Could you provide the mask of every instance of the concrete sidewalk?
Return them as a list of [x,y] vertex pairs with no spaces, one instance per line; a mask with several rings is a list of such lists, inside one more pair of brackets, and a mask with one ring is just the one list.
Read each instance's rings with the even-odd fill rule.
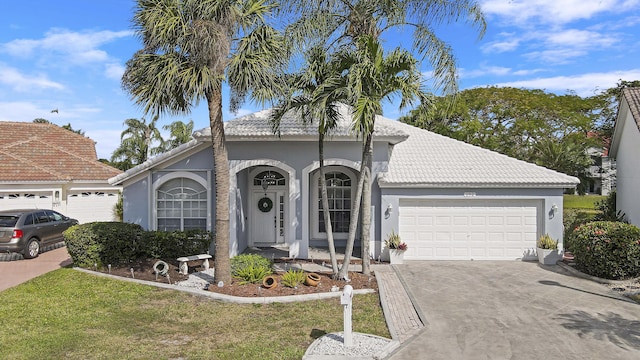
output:
[[38,257],[34,259],[0,262],[0,291],[4,290],[17,285],[48,272],[71,264],[71,259],[65,246],[57,249],[41,253]]

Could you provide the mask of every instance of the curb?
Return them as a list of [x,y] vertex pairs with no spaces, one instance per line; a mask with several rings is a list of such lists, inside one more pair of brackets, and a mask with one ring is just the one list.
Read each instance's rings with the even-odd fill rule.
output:
[[[336,298],[341,296],[341,292],[331,292],[312,294],[266,297],[241,297],[223,294],[171,284],[166,284],[136,279],[117,276],[75,267],[72,269],[82,272],[99,276],[146,285],[153,286],[165,289],[175,290],[209,298],[224,302],[242,304],[259,304],[282,303],[288,303]],[[352,291],[355,295],[364,294],[375,293],[374,289],[360,289]]]
[[601,278],[580,272],[572,267],[561,261],[557,261],[557,265],[566,270],[572,275],[578,277],[596,282],[601,284],[622,285],[631,282],[636,282],[640,281],[640,277],[623,280],[614,280]]

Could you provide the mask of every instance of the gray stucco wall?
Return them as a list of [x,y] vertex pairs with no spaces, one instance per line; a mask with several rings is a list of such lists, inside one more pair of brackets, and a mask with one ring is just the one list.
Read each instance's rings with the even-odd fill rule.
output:
[[140,225],[145,229],[149,229],[149,215],[150,210],[148,197],[149,191],[149,182],[147,177],[131,183],[125,183],[123,187],[123,221]]

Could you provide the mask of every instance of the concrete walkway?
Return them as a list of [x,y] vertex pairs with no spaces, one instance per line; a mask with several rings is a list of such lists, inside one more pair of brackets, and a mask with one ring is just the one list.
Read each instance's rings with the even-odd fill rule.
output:
[[389,358],[396,360],[405,359],[640,359],[640,306],[626,298],[612,293],[605,287],[588,280],[574,277],[558,266],[544,266],[530,262],[461,262],[434,261],[430,262],[407,262],[396,267],[414,302],[424,316],[425,326],[415,337],[401,345]]
[[13,287],[31,279],[51,271],[71,264],[71,259],[65,246],[57,249],[41,253],[38,257],[34,259],[11,261],[0,261],[0,291]]

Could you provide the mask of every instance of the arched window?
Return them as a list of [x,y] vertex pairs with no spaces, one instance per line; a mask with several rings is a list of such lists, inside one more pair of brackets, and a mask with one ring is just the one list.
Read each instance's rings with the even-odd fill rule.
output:
[[[333,170],[330,166],[325,173],[329,206],[328,210],[330,213],[332,228],[335,238],[344,238],[348,235],[352,206],[353,186],[355,183],[355,174],[345,168],[340,168]],[[318,172],[314,178],[315,187],[314,191],[315,205],[313,217],[317,225],[313,226],[314,232],[314,237],[326,237],[326,229],[322,204],[321,185],[319,174]]]
[[162,231],[173,231],[178,230],[201,229],[206,230],[207,220],[207,192],[204,186],[194,180],[186,178],[176,178],[166,182],[157,189],[157,230]]
[[286,181],[284,176],[278,172],[274,171],[264,171],[259,173],[254,177],[253,182],[254,186],[264,186],[262,185],[271,186],[284,186]]

